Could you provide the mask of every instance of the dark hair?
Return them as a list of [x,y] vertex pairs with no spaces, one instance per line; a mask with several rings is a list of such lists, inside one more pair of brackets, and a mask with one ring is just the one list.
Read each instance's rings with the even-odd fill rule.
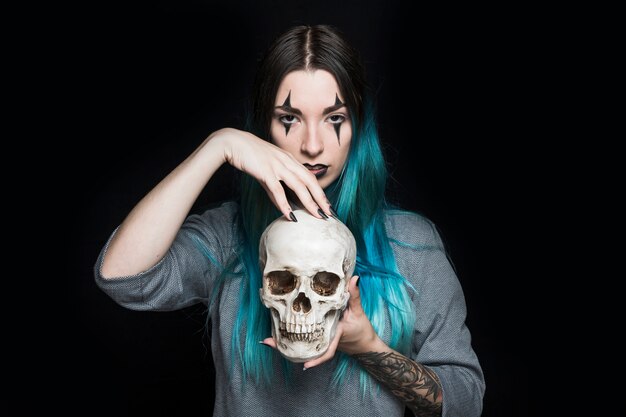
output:
[[359,53],[347,41],[345,37],[338,29],[328,25],[295,26],[277,38],[272,44],[260,62],[253,87],[252,100],[252,129],[263,138],[269,138],[272,109],[279,86],[284,77],[292,71],[301,70],[326,70],[335,77],[344,100],[351,114],[353,124],[358,127],[363,117],[363,100],[366,88],[365,73]]
[[[391,323],[390,347],[406,355],[409,351],[414,331],[415,313],[409,292],[411,285],[399,272],[385,226],[385,190],[387,171],[376,127],[373,105],[368,95],[364,70],[359,56],[337,29],[326,25],[294,27],[278,37],[260,62],[252,96],[252,114],[248,114],[247,129],[258,136],[269,140],[270,125],[278,87],[286,75],[297,70],[326,70],[334,76],[350,113],[353,134],[347,160],[338,179],[325,188],[325,193],[337,213],[338,218],[350,228],[357,243],[357,263],[355,272],[358,276],[362,305],[374,329],[381,335],[387,322]],[[257,290],[262,287],[262,275],[259,265],[259,240],[266,227],[281,214],[274,205],[259,182],[249,174],[241,173],[240,208],[237,223],[241,239],[237,258],[225,267],[215,263],[216,257],[206,248],[202,249],[209,260],[223,269],[215,289],[228,279],[245,275],[240,285],[239,305],[231,342],[232,357],[239,358],[242,372],[254,381],[270,384],[273,373],[273,352],[257,343],[271,333],[271,313],[262,303]],[[336,386],[344,380],[355,361],[340,351],[337,355],[338,364],[331,383]],[[366,371],[361,369],[360,378],[363,393],[367,392],[369,377]],[[282,362],[287,371],[290,366],[283,357]],[[237,270],[240,261],[243,270]]]

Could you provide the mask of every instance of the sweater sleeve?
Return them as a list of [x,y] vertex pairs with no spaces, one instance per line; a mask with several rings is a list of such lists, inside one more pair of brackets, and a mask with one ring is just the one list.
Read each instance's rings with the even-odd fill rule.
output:
[[121,306],[134,310],[171,311],[184,308],[199,303],[207,304],[216,278],[231,261],[236,254],[234,231],[236,207],[235,203],[229,202],[199,214],[190,215],[183,224],[170,248],[162,259],[150,269],[135,275],[105,279],[101,273],[102,263],[110,242],[118,229],[114,231],[101,251],[94,267],[95,281],[99,288]]
[[402,215],[391,222],[390,235],[398,236],[393,241],[400,271],[415,286],[416,292],[413,297],[416,310],[416,330],[414,334],[412,351],[414,355],[413,360],[427,366],[437,374],[442,384],[443,398],[443,417],[477,417],[481,415],[485,388],[484,376],[478,359],[471,345],[471,335],[466,323],[466,305],[463,290],[445,250],[442,240],[433,223],[419,215]]

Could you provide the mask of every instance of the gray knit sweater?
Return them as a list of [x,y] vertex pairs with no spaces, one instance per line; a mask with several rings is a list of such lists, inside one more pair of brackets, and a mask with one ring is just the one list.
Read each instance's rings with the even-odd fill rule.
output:
[[[480,417],[485,387],[483,372],[472,347],[470,333],[465,324],[466,308],[463,291],[445,252],[439,235],[431,222],[420,215],[389,211],[386,217],[386,225],[400,272],[411,281],[418,293],[413,298],[417,314],[411,358],[437,372],[443,387],[443,417]],[[302,365],[295,364],[291,385],[284,384],[279,368],[275,374],[276,382],[269,388],[258,387],[249,381],[242,385],[239,362],[234,363],[235,371],[231,375],[229,368],[233,362],[230,346],[238,305],[241,277],[226,282],[220,292],[218,301],[210,311],[212,352],[216,373],[214,416],[298,416],[387,417],[404,415],[404,404],[386,388],[373,389],[364,398],[360,395],[358,374],[354,372],[340,389],[331,389],[330,382],[333,371],[333,360],[302,372]],[[238,230],[235,218],[238,208],[237,203],[229,202],[200,214],[190,215],[183,225],[167,255],[154,267],[137,275],[104,280],[100,273],[102,261],[109,242],[103,248],[95,266],[95,279],[98,286],[123,307],[136,310],[170,311],[201,303],[207,305],[219,268],[198,250],[194,240],[199,238],[211,250],[219,264],[226,265],[235,256]],[[380,336],[388,344],[389,333]]]

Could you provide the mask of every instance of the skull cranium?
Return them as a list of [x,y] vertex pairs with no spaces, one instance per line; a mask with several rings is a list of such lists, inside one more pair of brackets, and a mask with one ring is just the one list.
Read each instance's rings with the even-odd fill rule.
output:
[[282,217],[269,224],[261,238],[259,248],[260,265],[263,272],[263,287],[259,290],[263,304],[272,311],[272,333],[280,353],[292,362],[304,362],[325,354],[333,337],[342,312],[346,307],[349,296],[347,285],[355,267],[356,255],[356,242],[350,230],[340,221],[332,217],[326,220],[314,217],[304,210],[294,210],[298,222],[291,222]]

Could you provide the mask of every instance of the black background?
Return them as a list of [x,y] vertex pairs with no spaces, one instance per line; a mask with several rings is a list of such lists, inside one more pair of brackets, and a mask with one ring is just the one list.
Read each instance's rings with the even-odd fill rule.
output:
[[[160,1],[152,3],[92,4],[71,21],[72,66],[65,78],[71,85],[73,126],[80,139],[76,149],[82,156],[68,170],[68,183],[79,200],[70,225],[70,284],[67,291],[71,321],[66,371],[74,382],[65,409],[72,415],[189,416],[210,415],[212,408],[212,367],[201,306],[171,313],[135,312],[120,308],[94,285],[93,266],[98,253],[111,232],[141,198],[216,129],[226,126],[241,127],[243,110],[258,57],[273,37],[294,24],[336,24],[362,53],[370,83],[377,93],[379,129],[389,163],[391,199],[426,215],[437,224],[450,251],[465,293],[474,347],[484,369],[487,386],[483,416],[529,416],[530,401],[528,345],[528,278],[525,264],[535,255],[524,249],[532,232],[530,204],[535,198],[528,181],[538,163],[533,158],[534,109],[528,104],[533,92],[537,62],[527,59],[532,32],[513,10],[441,7],[438,11],[397,1],[371,2],[261,2],[257,3]],[[223,166],[200,197],[193,210],[230,196],[232,170]]]

